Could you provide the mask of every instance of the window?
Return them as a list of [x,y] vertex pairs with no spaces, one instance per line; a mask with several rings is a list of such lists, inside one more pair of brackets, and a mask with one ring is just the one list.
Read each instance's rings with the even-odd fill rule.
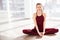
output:
[[0,10],[6,10],[7,9],[6,6],[6,2],[8,1],[4,0],[0,0]]
[[21,19],[25,17],[25,9],[24,4],[25,6],[24,1],[25,0],[9,0],[9,9],[10,7],[9,11],[11,12],[11,16],[12,20],[16,20]]
[[7,6],[7,0],[0,0],[0,24],[2,24],[6,23],[7,20],[8,22],[8,17]]
[[59,18],[60,16],[60,10],[59,12],[60,8],[60,0],[47,0],[45,6],[44,6],[46,11],[48,12],[47,15],[48,13],[48,17],[55,17]]
[[[10,22],[11,20],[11,22],[15,20],[18,20],[28,18],[30,17],[30,11],[29,7],[30,9],[30,4],[29,0],[28,1],[26,0],[0,0],[0,23],[4,22],[2,23],[6,22]],[[28,13],[29,13],[29,14],[28,15]]]

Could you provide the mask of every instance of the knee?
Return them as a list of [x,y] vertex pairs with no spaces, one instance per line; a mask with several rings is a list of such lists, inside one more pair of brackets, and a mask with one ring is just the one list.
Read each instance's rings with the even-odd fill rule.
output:
[[54,29],[53,32],[56,33],[60,30],[58,29]]
[[57,33],[59,30],[59,29],[55,29]]
[[23,30],[23,33],[26,33],[26,30]]
[[27,34],[31,32],[31,30],[29,29],[25,29],[24,28],[23,33]]

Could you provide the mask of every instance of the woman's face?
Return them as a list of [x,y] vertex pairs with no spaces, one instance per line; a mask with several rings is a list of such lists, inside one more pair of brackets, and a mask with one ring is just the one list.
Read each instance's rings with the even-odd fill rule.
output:
[[42,5],[36,5],[36,9],[37,11],[41,11],[42,9]]

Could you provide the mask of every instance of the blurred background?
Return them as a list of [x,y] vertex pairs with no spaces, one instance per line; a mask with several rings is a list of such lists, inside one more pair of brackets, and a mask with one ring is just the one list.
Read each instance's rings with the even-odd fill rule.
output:
[[[37,12],[36,11],[36,3],[41,3],[43,5],[44,13],[46,13],[46,17],[47,15],[46,20],[46,25],[45,25],[47,29],[47,27],[52,28],[56,28],[60,29],[60,0],[0,0],[0,36],[1,35],[8,37],[15,38],[19,36],[24,35],[22,32],[23,29],[29,29],[27,28],[31,29],[35,26],[34,25],[32,17],[33,13]],[[0,37],[0,39],[3,40],[5,40],[1,38],[1,36]]]

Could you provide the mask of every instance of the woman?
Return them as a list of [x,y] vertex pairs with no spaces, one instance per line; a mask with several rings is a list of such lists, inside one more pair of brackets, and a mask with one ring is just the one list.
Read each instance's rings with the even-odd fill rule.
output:
[[25,29],[24,28],[23,33],[31,35],[38,35],[42,36],[48,34],[54,34],[59,31],[57,30],[59,29],[51,28],[46,28],[45,30],[45,24],[46,14],[44,13],[43,12],[41,3],[37,3],[36,6],[36,11],[37,9],[36,13],[33,14],[33,19],[35,26],[33,29]]

